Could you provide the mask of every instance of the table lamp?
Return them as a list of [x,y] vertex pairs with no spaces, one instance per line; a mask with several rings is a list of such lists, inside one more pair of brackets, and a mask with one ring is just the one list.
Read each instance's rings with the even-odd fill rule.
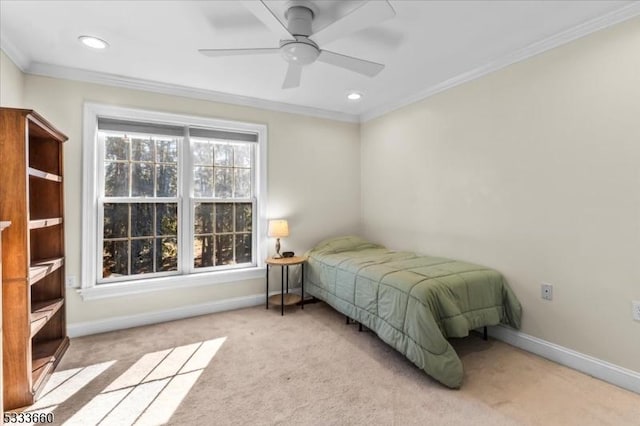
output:
[[276,245],[276,253],[273,258],[282,258],[282,255],[280,253],[280,237],[286,237],[289,235],[288,224],[287,220],[278,219],[280,220],[270,220],[268,226],[268,236],[277,238]]

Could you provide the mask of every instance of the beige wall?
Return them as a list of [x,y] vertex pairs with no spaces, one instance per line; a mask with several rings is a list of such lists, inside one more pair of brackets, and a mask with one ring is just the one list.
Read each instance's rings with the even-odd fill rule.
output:
[[24,75],[20,70],[4,52],[5,51],[0,50],[0,106],[5,107],[10,107],[19,108],[23,107],[24,93]]
[[[285,217],[289,220],[291,236],[283,240],[283,248],[302,253],[321,239],[332,234],[355,233],[359,231],[360,212],[359,125],[244,107],[65,80],[27,75],[25,79],[25,100],[28,107],[36,110],[70,137],[65,148],[65,178],[67,274],[80,278],[82,164],[81,160],[83,103],[87,101],[138,108],[268,124],[268,217]],[[236,297],[264,293],[264,279],[246,281],[108,299],[85,301],[74,291],[68,291],[68,323],[75,323],[168,309]]]
[[[504,273],[524,306],[523,332],[640,372],[640,323],[631,319],[631,299],[640,301],[640,19],[636,19],[592,35],[373,120],[361,125],[361,148],[363,230],[368,237],[398,249],[409,249],[491,265]],[[552,303],[540,299],[540,282],[553,283],[555,294]]]

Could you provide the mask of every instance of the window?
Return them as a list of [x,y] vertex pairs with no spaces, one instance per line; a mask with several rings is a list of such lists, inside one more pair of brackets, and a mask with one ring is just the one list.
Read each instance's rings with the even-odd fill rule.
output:
[[135,277],[145,274],[178,271],[178,186],[180,182],[178,174],[179,147],[183,142],[183,138],[169,135],[155,134],[151,131],[144,133],[123,122],[118,124],[98,118],[98,147],[103,157],[100,180],[103,184],[98,193],[103,195],[99,198],[99,233],[102,237],[102,260],[100,281],[123,277]]
[[108,284],[118,283],[138,291],[155,288],[193,283],[214,282],[216,275],[221,275],[224,281],[257,277],[266,253],[261,231],[264,227],[266,144],[266,127],[259,125],[90,104],[85,104],[85,147],[83,241],[83,287],[90,293]]
[[[250,143],[230,143],[218,140],[193,137],[192,143],[193,184],[194,200],[194,250],[193,265],[195,269],[227,265],[251,263],[253,250],[253,216],[254,206],[252,194],[254,146]],[[194,129],[193,134],[203,134]]]

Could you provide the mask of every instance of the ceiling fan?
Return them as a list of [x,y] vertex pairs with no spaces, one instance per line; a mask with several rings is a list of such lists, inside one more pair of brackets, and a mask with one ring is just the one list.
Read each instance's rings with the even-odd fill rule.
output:
[[206,49],[200,49],[199,52],[210,57],[280,53],[284,60],[289,63],[282,89],[299,87],[303,67],[319,61],[371,77],[375,76],[385,68],[383,64],[369,61],[321,49],[319,46],[394,16],[395,12],[387,0],[367,1],[348,14],[315,33],[312,32],[312,22],[317,13],[317,8],[308,0],[295,0],[287,2],[285,16],[287,23],[286,27],[262,1],[243,1],[244,6],[281,38],[279,48]]

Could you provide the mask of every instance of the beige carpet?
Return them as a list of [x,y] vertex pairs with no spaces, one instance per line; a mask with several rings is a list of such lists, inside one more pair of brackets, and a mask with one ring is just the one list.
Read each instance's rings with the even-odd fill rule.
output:
[[[640,421],[640,396],[545,360],[494,340],[484,341],[478,336],[453,341],[465,367],[465,380],[461,390],[455,391],[441,386],[369,332],[358,332],[357,325],[346,325],[343,317],[322,302],[301,309],[288,310],[282,318],[277,310],[258,307],[75,339],[58,368],[56,381],[50,387],[64,395],[42,411],[55,410],[56,424],[88,422],[78,420],[78,411],[97,413],[95,400],[111,398],[116,393],[103,391],[124,375],[140,374],[140,359],[153,359],[155,352],[200,342],[227,337],[192,387],[177,383],[152,405],[142,389],[129,394],[128,407],[123,401],[115,418],[103,417],[103,424],[132,424],[119,415],[127,409],[141,412],[150,406],[173,413],[168,423],[180,425],[503,425],[638,425]],[[85,371],[89,381],[78,390],[64,390],[65,381],[75,371]],[[104,365],[91,374],[79,367]],[[181,358],[176,351],[172,357]]]

